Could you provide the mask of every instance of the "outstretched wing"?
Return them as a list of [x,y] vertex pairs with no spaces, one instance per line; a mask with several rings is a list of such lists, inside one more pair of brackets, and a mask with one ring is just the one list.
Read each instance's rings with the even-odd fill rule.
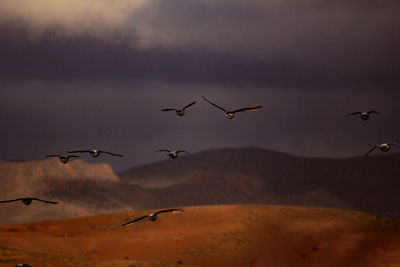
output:
[[133,220],[125,223],[120,226],[125,226],[133,223],[143,219],[149,216],[147,215],[140,217]]
[[377,111],[371,110],[373,111],[368,111],[367,114],[369,115],[370,114],[374,114],[372,113],[376,114],[381,115],[381,113]]
[[45,200],[42,200],[38,198],[32,198],[32,200],[35,200],[40,201],[45,203],[54,204],[58,204],[58,202],[49,201]]
[[171,150],[162,149],[160,150],[156,150],[153,152],[165,152],[169,153],[170,151]]
[[177,153],[184,152],[189,154],[190,153],[184,150],[179,150],[175,152]]
[[189,107],[195,104],[197,102],[195,101],[189,104],[184,107],[183,106],[183,110],[184,110]]
[[347,117],[358,114],[361,114],[361,112],[355,112],[351,113],[344,116]]
[[160,110],[163,111],[173,111],[177,109],[172,108],[167,108],[165,109]]
[[379,145],[377,145],[375,146],[367,152],[364,156],[365,157],[369,155],[372,151],[379,147]]
[[212,105],[224,111],[225,112],[227,112],[225,109],[213,103],[207,99],[203,96],[202,97],[203,99]]
[[165,213],[168,212],[179,211],[177,210],[182,211],[184,210],[180,208],[174,208],[172,209],[168,209],[159,211],[153,214]]
[[90,150],[78,150],[76,151],[65,151],[68,153],[86,153],[84,152],[90,153]]
[[97,151],[100,153],[105,153],[110,155],[119,157],[123,157],[123,155],[113,153],[105,151]]
[[234,111],[233,112],[233,113],[247,111],[252,111],[257,110],[263,107],[261,106],[257,106],[255,107],[248,107],[240,109],[238,109]]
[[397,143],[392,142],[387,144],[392,145],[399,147],[400,145]]
[[49,158],[50,157],[62,157],[59,155],[46,155],[45,157]]
[[5,203],[19,201],[23,199],[21,198],[17,198],[19,199],[9,200],[0,201],[0,203]]

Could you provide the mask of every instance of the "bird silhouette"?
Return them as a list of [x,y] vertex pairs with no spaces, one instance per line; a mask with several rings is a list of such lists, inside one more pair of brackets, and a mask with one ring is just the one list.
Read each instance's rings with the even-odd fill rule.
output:
[[25,205],[29,205],[31,204],[33,200],[39,201],[50,204],[58,204],[58,202],[49,201],[45,200],[42,200],[38,198],[16,198],[18,199],[8,200],[0,201],[0,203],[7,203],[11,202],[22,201]]
[[52,157],[58,157],[61,163],[65,164],[68,163],[68,162],[71,157],[75,157],[79,158],[81,156],[73,155],[64,156],[60,155],[48,155],[46,156],[47,158]]
[[173,151],[168,150],[164,149],[160,149],[162,150],[157,150],[153,152],[167,152],[167,156],[168,156],[173,159],[177,158],[179,153],[185,152],[183,153],[190,153],[188,152],[183,150]]
[[203,99],[212,105],[220,109],[225,112],[225,115],[227,119],[231,119],[233,118],[235,113],[239,112],[250,111],[258,110],[258,109],[262,108],[262,106],[250,107],[243,108],[232,111],[229,111],[221,107],[210,101],[203,96],[202,97]]
[[391,143],[387,143],[379,144],[375,146],[371,149],[364,155],[366,157],[367,156],[373,151],[377,148],[378,148],[382,151],[384,152],[388,152],[390,150],[391,146],[396,146],[396,147],[400,146],[396,143],[390,142]]
[[123,155],[113,153],[105,151],[99,150],[78,150],[74,151],[65,151],[68,153],[88,153],[93,157],[97,157],[102,153],[103,153],[118,157],[123,157]]
[[376,114],[380,115],[381,113],[377,111],[371,110],[373,111],[363,112],[355,112],[345,115],[347,117],[355,115],[360,115],[360,118],[363,120],[367,120],[369,119],[371,114]]
[[169,209],[157,211],[158,212],[148,214],[138,218],[134,219],[123,224],[120,226],[125,226],[136,222],[141,220],[145,218],[149,218],[150,221],[154,221],[157,220],[157,215],[161,213],[171,212],[173,213],[182,212],[185,210],[181,208],[175,208],[173,209]]
[[197,102],[195,101],[187,105],[181,109],[169,108],[163,109],[160,111],[176,111],[177,115],[179,116],[183,116],[185,113],[185,109],[195,104]]

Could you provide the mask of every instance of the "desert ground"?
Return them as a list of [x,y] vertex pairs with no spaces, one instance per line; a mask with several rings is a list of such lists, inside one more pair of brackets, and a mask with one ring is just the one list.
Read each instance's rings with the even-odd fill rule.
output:
[[18,263],[26,263],[33,267],[42,266],[213,266],[374,266],[400,266],[400,224],[394,220],[363,212],[315,207],[270,206],[262,205],[224,205],[222,206],[207,206],[185,207],[185,212],[160,214],[157,221],[144,220],[124,227],[119,226],[128,220],[144,215],[154,210],[135,211],[124,213],[103,214],[95,216],[24,224],[0,226],[0,266],[14,266]]

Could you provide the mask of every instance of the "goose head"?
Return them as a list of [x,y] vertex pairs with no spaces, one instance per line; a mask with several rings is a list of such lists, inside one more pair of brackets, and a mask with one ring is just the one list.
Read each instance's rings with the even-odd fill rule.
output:
[[361,115],[361,119],[364,120],[368,120],[370,116],[369,115],[367,112],[362,112]]
[[155,221],[157,218],[157,214],[152,213],[150,214],[149,215],[149,220],[151,221]]
[[60,162],[64,164],[65,164],[69,161],[69,157],[66,157],[63,156],[59,157]]
[[232,119],[234,117],[234,113],[232,112],[226,112],[225,115],[227,119]]
[[178,157],[178,153],[176,152],[169,152],[168,155],[170,157],[173,159],[177,158]]
[[100,154],[98,150],[90,150],[89,152],[92,157],[98,157]]
[[384,152],[388,152],[390,149],[390,144],[386,143],[384,143],[380,145],[379,148],[380,150]]
[[32,199],[28,198],[26,198],[21,201],[26,205],[30,205],[32,203]]

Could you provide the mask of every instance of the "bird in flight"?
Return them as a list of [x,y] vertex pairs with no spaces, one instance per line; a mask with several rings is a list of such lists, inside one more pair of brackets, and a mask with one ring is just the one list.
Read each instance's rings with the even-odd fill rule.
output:
[[395,143],[391,142],[393,143],[387,143],[379,144],[375,146],[371,149],[364,155],[365,157],[369,155],[371,152],[377,148],[378,148],[382,151],[384,152],[388,152],[390,150],[391,146],[394,146],[399,147],[399,144]]
[[93,157],[97,157],[102,153],[103,153],[118,157],[123,157],[123,155],[113,153],[105,151],[99,150],[79,150],[75,151],[65,151],[68,153],[88,153]]
[[33,199],[34,200],[39,201],[50,204],[58,204],[58,202],[49,201],[45,200],[42,200],[38,198],[17,198],[19,199],[10,200],[0,201],[0,203],[5,203],[12,202],[21,201],[26,205],[30,205]]
[[69,160],[71,157],[75,157],[79,158],[81,156],[71,155],[67,156],[55,155],[48,155],[45,157],[58,157],[61,163],[66,164]]
[[220,109],[225,112],[225,115],[227,119],[231,119],[233,118],[235,113],[239,112],[250,111],[258,110],[258,109],[262,108],[262,106],[250,107],[243,108],[232,111],[228,111],[225,109],[221,107],[210,101],[203,96],[202,97],[203,99],[212,105]]
[[173,159],[177,158],[179,153],[182,153],[183,152],[188,154],[188,152],[183,150],[173,151],[168,150],[164,149],[160,149],[162,150],[157,150],[153,152],[165,152],[169,153],[166,155]]
[[185,112],[185,109],[195,104],[197,102],[195,101],[187,105],[181,109],[169,108],[163,109],[160,111],[176,111],[177,115],[179,116],[183,116]]
[[154,221],[157,220],[157,215],[161,213],[171,212],[173,213],[177,213],[184,212],[184,209],[180,208],[176,209],[177,208],[172,209],[169,209],[157,211],[158,212],[148,214],[125,223],[120,226],[125,226],[136,222],[141,220],[147,217],[148,217],[150,221]]
[[375,111],[371,110],[373,111],[363,112],[354,112],[346,115],[346,117],[347,117],[355,115],[360,115],[360,118],[363,120],[367,120],[369,119],[371,114],[376,114],[380,115],[381,113],[377,111]]

